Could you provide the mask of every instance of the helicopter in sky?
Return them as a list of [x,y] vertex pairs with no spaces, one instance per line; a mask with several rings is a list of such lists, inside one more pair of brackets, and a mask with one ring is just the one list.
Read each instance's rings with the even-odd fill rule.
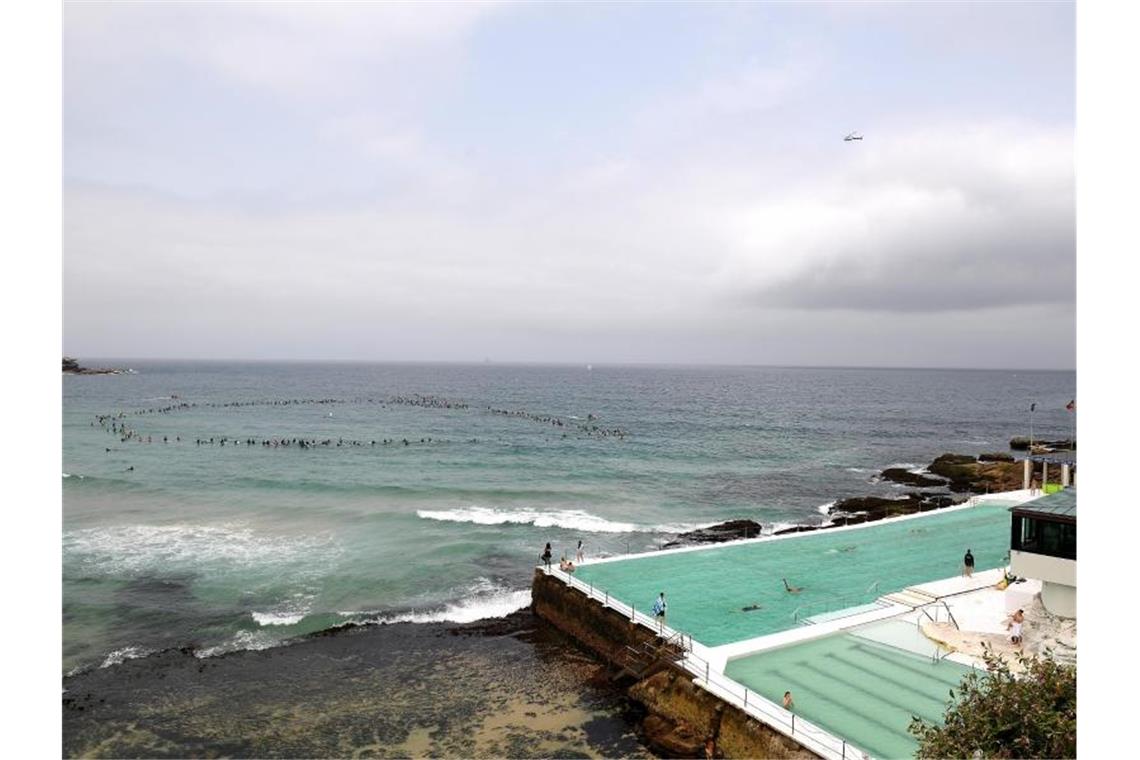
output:
[[858,141],[862,141],[864,137],[856,132],[851,132],[844,137],[844,142]]

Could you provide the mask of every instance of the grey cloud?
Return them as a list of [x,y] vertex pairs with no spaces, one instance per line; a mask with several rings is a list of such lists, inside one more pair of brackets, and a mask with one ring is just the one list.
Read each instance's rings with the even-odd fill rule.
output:
[[932,312],[1026,305],[1071,304],[1075,301],[1075,203],[1071,145],[1064,134],[1035,131],[1022,135],[1010,130],[972,136],[951,144],[946,157],[936,136],[907,137],[893,155],[871,160],[827,184],[813,186],[811,200],[788,206],[790,219],[773,219],[771,212],[760,218],[772,221],[775,233],[767,236],[763,224],[750,228],[731,271],[744,276],[735,292],[754,305],[799,309],[898,312]]

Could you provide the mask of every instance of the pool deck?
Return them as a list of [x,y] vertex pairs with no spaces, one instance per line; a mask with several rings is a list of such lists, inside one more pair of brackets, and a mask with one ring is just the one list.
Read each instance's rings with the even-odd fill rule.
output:
[[[878,598],[873,605],[864,604],[852,609],[852,614],[837,613],[819,616],[818,623],[807,619],[788,629],[717,646],[708,646],[690,636],[683,665],[694,676],[694,682],[724,700],[741,707],[738,689],[743,691],[743,707],[758,719],[786,733],[783,723],[792,714],[724,675],[729,661],[827,636],[870,623],[895,619],[923,628],[923,615],[952,615],[962,629],[991,637],[1005,634],[1005,621],[1009,613],[1027,603],[1040,588],[1031,582],[1016,585],[1004,593],[995,588],[1004,575],[1003,567],[974,573],[972,577],[957,576],[916,584]],[[1040,491],[1023,490],[971,497],[966,503],[942,509],[827,529],[826,534],[872,529],[883,524],[920,519],[935,514],[970,509],[982,504],[1010,506],[1040,497]],[[811,531],[609,557],[584,561],[581,566],[718,549],[727,545],[745,545],[794,540],[819,535],[820,531]],[[825,757],[838,756],[830,747],[842,745],[844,755],[853,748],[845,740],[813,727],[824,743],[811,749]],[[669,636],[674,630],[637,612],[607,594],[605,604],[626,607],[636,622]],[[968,667],[985,668],[979,658],[953,651],[946,658]],[[547,572],[584,591],[584,582],[552,568]],[[594,596],[595,590],[591,585],[587,593]]]
[[[870,623],[896,618],[916,623],[922,612],[916,606],[890,601],[897,593],[878,598],[879,609],[837,618],[817,624],[803,625],[783,631],[706,649],[709,661],[719,666],[722,673],[730,660],[836,633]],[[994,621],[994,604],[1004,605],[1004,594],[993,587],[1005,576],[1003,568],[975,573],[971,578],[959,576],[911,586],[903,591],[918,592],[927,599],[926,604],[945,602],[964,629],[999,633]],[[966,665],[979,666],[980,661],[951,654],[951,659]],[[987,602],[979,607],[979,592]],[[1002,622],[1009,613],[1003,612],[997,619]],[[1003,622],[1000,632],[1005,630]]]

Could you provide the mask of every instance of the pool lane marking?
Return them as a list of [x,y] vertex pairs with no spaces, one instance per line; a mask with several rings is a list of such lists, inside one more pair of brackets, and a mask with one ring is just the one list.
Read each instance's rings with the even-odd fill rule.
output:
[[[895,679],[884,675],[871,669],[857,665],[850,661],[844,660],[833,653],[829,653],[824,656],[833,659],[873,678],[887,683],[901,690],[907,691],[921,699],[944,708],[945,703],[932,696]],[[838,675],[831,671],[824,671],[810,663],[805,663],[803,667],[850,686],[851,688],[866,692],[874,695],[884,702],[901,710],[912,711],[912,707],[900,704],[881,696]],[[929,719],[928,715],[914,711],[925,719]]]
[[[789,678],[781,671],[777,669],[768,672],[773,676],[780,678],[781,682],[792,687],[793,692],[805,693],[822,702],[826,702],[841,710],[858,716],[868,723],[877,726],[887,733],[897,737],[904,737],[912,741],[916,741],[910,735],[900,731],[895,727],[881,722],[878,718],[828,696],[810,687],[794,678]],[[847,739],[847,734],[829,725],[819,718],[797,710],[796,715],[801,715],[842,739]],[[860,747],[862,742],[851,742]],[[873,750],[872,746],[864,749]]]

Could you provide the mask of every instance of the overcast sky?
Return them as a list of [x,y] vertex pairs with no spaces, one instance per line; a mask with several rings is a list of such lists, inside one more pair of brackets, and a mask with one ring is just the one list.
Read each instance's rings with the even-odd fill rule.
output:
[[[65,166],[64,351],[79,357],[290,358],[1073,368],[1075,362],[1074,9],[1066,3],[481,5],[179,4],[66,4],[64,53]],[[863,142],[843,142],[852,129],[865,135]]]

